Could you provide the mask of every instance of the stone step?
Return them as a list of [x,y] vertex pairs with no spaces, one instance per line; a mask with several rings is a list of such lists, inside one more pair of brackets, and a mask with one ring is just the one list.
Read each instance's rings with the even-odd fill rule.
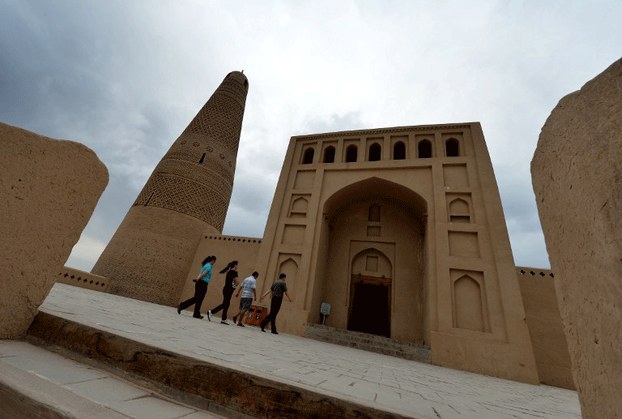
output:
[[197,408],[230,417],[338,417],[342,418],[377,417],[405,417],[398,414],[356,402],[348,398],[340,398],[302,386],[276,380],[268,376],[250,373],[245,370],[226,367],[222,364],[166,350],[78,322],[42,311],[37,315],[28,332],[28,341],[40,345],[47,345],[68,352],[79,359],[85,359],[119,371],[125,378],[147,384],[166,396]]
[[23,341],[9,340],[0,340],[0,417],[74,418],[115,419],[140,417],[177,418],[184,416],[196,419],[219,418],[223,417],[169,399],[153,391],[137,385],[104,370],[69,359],[61,355]]
[[[221,325],[219,321],[194,320],[190,313],[177,314],[175,308],[163,306],[57,283],[39,311],[46,316],[37,316],[29,331],[28,342],[37,339],[56,353],[59,349],[55,345],[70,349],[60,354],[90,366],[105,365],[103,369],[186,405],[214,412],[206,403],[228,407],[232,417],[292,417],[387,418],[392,417],[444,418],[459,417],[580,418],[580,407],[576,392],[544,386],[535,386],[449,369],[287,334],[272,335],[250,326],[243,328]],[[4,405],[0,400],[0,417],[56,417],[60,416],[3,414]]]
[[323,325],[312,324],[308,324],[306,330],[305,336],[309,338],[340,345],[383,354],[416,361],[425,362],[430,362],[430,348],[403,342],[399,342],[386,337],[373,335],[331,327]]

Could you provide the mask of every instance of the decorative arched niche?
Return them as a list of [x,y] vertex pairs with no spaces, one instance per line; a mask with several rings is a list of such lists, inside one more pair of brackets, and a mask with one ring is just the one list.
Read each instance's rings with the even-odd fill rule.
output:
[[351,269],[352,275],[358,275],[378,277],[390,279],[393,276],[392,271],[392,263],[386,255],[377,249],[373,248],[369,248],[357,254],[353,259],[351,265]]
[[455,272],[459,276],[453,282],[453,309],[454,327],[464,329],[481,332],[488,332],[489,330],[487,315],[487,310],[482,273],[461,273]]
[[449,207],[449,221],[459,223],[471,223],[471,213],[469,203],[465,200],[461,198],[457,198],[450,201]]
[[270,283],[277,279],[281,272],[287,275],[286,281],[288,289],[288,293],[293,300],[296,293],[297,283],[297,279],[299,267],[299,260],[300,256],[298,255],[281,254],[279,258],[279,268],[276,277],[271,280]]
[[290,211],[290,217],[306,217],[308,209],[308,201],[307,197],[303,196],[293,196]]

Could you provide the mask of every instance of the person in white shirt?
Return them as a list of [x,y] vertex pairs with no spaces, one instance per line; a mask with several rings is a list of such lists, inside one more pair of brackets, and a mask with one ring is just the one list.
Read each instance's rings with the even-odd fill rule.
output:
[[246,313],[250,308],[254,299],[256,299],[256,280],[259,276],[258,272],[253,272],[252,275],[244,279],[240,285],[237,292],[236,297],[241,296],[239,308],[241,310],[233,318],[234,324],[237,319],[237,325],[241,327],[245,327],[242,322],[244,317]]

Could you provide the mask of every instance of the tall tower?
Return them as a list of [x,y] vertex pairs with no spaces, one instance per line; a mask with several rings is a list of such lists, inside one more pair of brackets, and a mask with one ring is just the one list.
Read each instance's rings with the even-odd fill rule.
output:
[[92,270],[96,274],[111,279],[110,293],[160,304],[177,305],[199,241],[205,234],[219,234],[222,230],[231,196],[238,148],[248,86],[248,79],[240,72],[235,71],[228,74],[218,88],[160,161],[118,229]]

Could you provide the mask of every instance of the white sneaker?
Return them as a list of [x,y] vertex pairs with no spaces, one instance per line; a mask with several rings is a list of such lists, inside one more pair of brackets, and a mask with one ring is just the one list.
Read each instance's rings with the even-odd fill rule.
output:
[[208,321],[211,321],[211,318],[212,314],[210,309],[209,311],[208,309],[207,314]]

